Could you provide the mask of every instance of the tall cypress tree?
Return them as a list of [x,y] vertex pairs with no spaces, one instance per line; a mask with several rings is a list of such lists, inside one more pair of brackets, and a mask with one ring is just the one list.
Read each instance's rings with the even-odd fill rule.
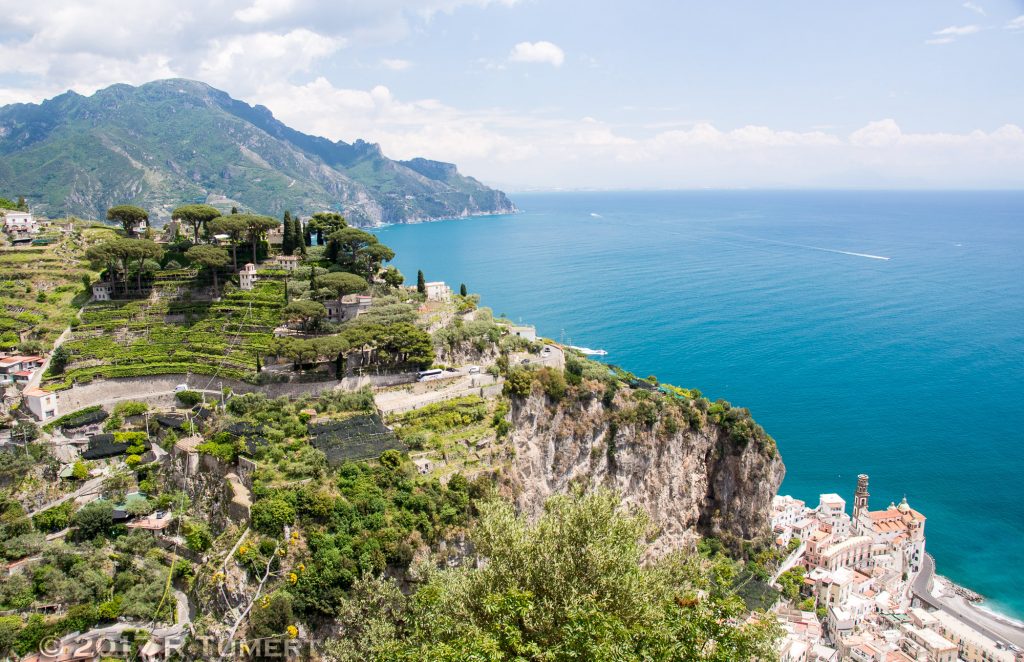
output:
[[293,254],[299,255],[304,253],[304,247],[302,233],[302,225],[300,219],[297,217],[293,217],[291,231],[291,244],[293,247]]
[[417,289],[418,293],[422,294],[426,294],[426,289],[425,278],[422,270],[418,270],[417,281]]
[[295,246],[293,242],[293,220],[290,211],[286,210],[283,217],[282,240],[282,251],[284,255],[292,255],[294,252]]

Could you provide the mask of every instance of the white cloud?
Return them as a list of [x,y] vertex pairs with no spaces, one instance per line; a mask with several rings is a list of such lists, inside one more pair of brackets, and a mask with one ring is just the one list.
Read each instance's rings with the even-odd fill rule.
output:
[[381,60],[381,66],[392,71],[403,71],[409,69],[413,63],[404,59],[393,59],[388,58]]
[[950,26],[934,32],[933,34],[940,37],[952,37],[965,36],[979,32],[982,29],[976,25],[966,25],[962,26]]
[[1024,15],[1021,15],[1011,20],[1004,26],[1006,29],[1017,30],[1024,30]]
[[982,16],[988,15],[983,7],[975,3],[968,0],[968,1],[963,3],[963,7],[972,11]]
[[293,8],[294,4],[293,0],[255,0],[251,6],[236,10],[233,14],[235,18],[244,23],[264,23],[275,18],[285,15]]
[[977,25],[969,25],[957,26],[953,25],[934,32],[935,37],[925,41],[926,44],[933,45],[939,45],[951,43],[960,37],[975,34],[983,29]]
[[337,51],[345,45],[345,39],[328,37],[305,29],[296,29],[284,34],[264,33],[211,40],[204,56],[195,69],[200,79],[216,86],[230,86],[235,89],[253,87],[268,79],[277,78],[286,78],[295,73],[308,71],[313,63]]
[[508,58],[511,62],[530,63],[546,63],[559,68],[565,60],[565,53],[560,47],[550,41],[538,41],[536,42],[520,42],[514,46]]
[[[608,110],[611,117],[634,117],[626,124],[599,117],[569,117],[555,109],[458,108],[438,98],[409,98],[383,85],[344,88],[320,73],[341,52],[357,53],[364,42],[389,43],[439,12],[455,11],[459,6],[512,5],[514,0],[384,0],[325,4],[311,0],[179,0],[177,5],[120,0],[97,0],[55,8],[12,0],[0,0],[0,11],[11,18],[0,30],[0,103],[36,101],[71,88],[85,95],[115,82],[141,83],[153,79],[179,76],[202,79],[247,102],[267,105],[280,120],[299,130],[337,140],[365,139],[379,144],[393,158],[423,156],[456,162],[463,171],[490,183],[512,187],[644,187],[870,185],[973,186],[1008,185],[1024,187],[1024,130],[1012,123],[992,131],[913,133],[891,119],[879,119],[846,135],[825,124],[806,129],[752,124],[730,126],[695,120],[686,107],[658,107],[657,123],[642,116],[659,105],[637,98],[630,112]],[[484,63],[495,68],[510,66],[509,61],[562,66],[567,55],[556,44],[541,41],[518,43],[505,60]],[[954,40],[982,29],[977,26],[951,26],[933,34],[934,40]],[[382,69],[403,70],[413,63],[399,59],[369,60]],[[1024,16],[1005,26],[1024,30]],[[583,65],[586,56],[572,55]]]

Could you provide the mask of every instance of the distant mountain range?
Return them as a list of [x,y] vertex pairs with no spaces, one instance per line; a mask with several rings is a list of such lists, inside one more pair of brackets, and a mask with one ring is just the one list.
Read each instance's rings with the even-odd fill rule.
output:
[[225,209],[234,206],[277,216],[287,209],[302,215],[328,210],[341,212],[355,225],[373,225],[516,211],[506,195],[458,172],[455,165],[419,158],[401,162],[384,157],[378,145],[358,140],[350,144],[301,133],[276,120],[266,107],[249,105],[203,83],[174,78],[137,86],[113,85],[86,98],[71,91],[39,104],[16,104],[0,107],[0,196],[26,196],[34,211],[56,217],[69,214],[101,219],[109,206],[130,202],[147,208],[157,221],[168,218],[173,207],[186,202],[207,202]]

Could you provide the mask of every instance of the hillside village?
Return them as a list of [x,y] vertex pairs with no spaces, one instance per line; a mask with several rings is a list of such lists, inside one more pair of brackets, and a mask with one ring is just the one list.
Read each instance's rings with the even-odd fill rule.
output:
[[[0,548],[7,565],[0,588],[0,650],[31,660],[96,660],[113,655],[146,661],[210,655],[211,641],[231,651],[280,644],[295,658],[290,642],[327,641],[328,659],[359,659],[375,650],[360,591],[396,600],[433,576],[416,564],[456,570],[474,555],[471,530],[494,496],[513,497],[510,475],[522,475],[527,449],[517,444],[537,405],[562,422],[566,436],[577,435],[586,416],[603,415],[607,429],[576,462],[626,472],[630,437],[650,436],[667,444],[688,434],[721,434],[715,457],[752,457],[766,466],[781,466],[774,442],[741,408],[600,363],[493,314],[468,290],[418,275],[413,284],[388,263],[395,255],[372,234],[349,226],[336,214],[275,218],[189,203],[174,210],[169,225],[153,228],[144,209],[113,206],[106,223],[39,219],[19,208],[4,211],[2,351],[0,369],[6,426],[0,433]],[[699,518],[705,538],[692,540],[697,567],[720,569],[722,584],[690,585],[688,596],[667,601],[723,600],[708,623],[730,625],[737,649],[790,662],[1024,660],[1005,640],[951,616],[925,547],[924,516],[903,502],[870,511],[867,476],[860,476],[850,515],[845,498],[826,493],[816,507],[779,495],[759,515],[763,535],[748,536],[720,511]],[[556,441],[549,470],[562,460]]]

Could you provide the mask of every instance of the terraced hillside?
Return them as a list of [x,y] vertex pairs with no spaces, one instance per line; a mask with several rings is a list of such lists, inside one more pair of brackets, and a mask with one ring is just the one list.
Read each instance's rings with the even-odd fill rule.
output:
[[192,373],[255,382],[258,356],[262,356],[280,319],[284,296],[282,282],[260,282],[253,291],[230,289],[216,302],[192,299],[195,274],[185,270],[162,273],[155,284],[153,296],[144,300],[118,301],[91,304],[82,312],[81,319],[65,344],[71,357],[63,374],[47,376],[44,385],[52,389],[68,388],[75,382],[84,383],[98,377],[124,377],[163,374]]
[[71,233],[53,232],[42,236],[54,242],[45,246],[0,246],[0,337],[6,347],[22,341],[39,341],[44,349],[48,348],[73,319],[78,309],[88,298],[83,282],[83,276],[96,277],[84,257],[86,247],[111,234],[111,230],[93,227],[76,227]]

